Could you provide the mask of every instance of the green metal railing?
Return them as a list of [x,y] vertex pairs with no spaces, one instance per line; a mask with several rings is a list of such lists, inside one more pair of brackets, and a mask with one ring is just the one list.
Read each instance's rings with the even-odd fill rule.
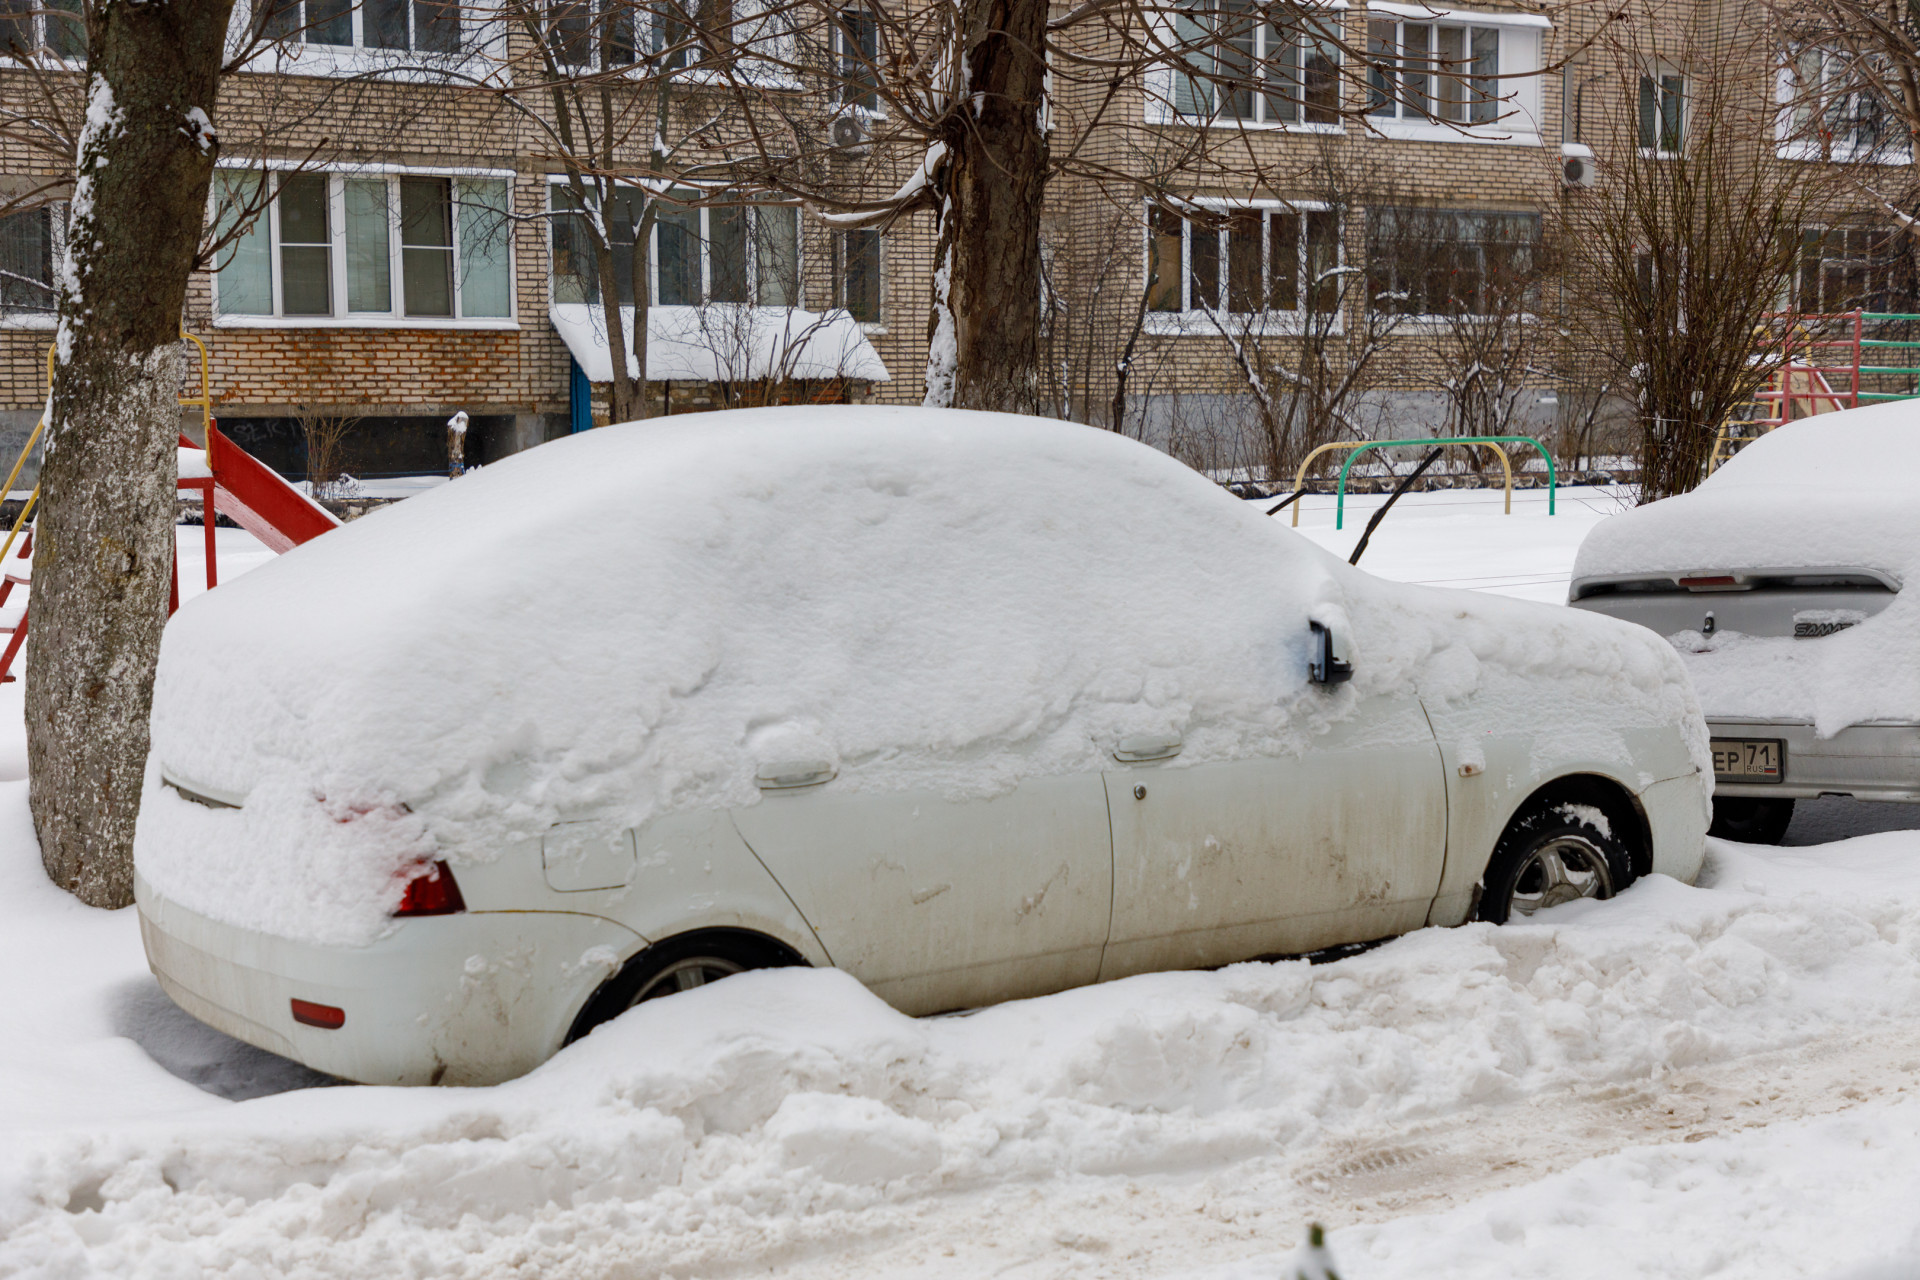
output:
[[[1856,343],[1862,353],[1868,349],[1883,350],[1920,350],[1920,340],[1870,339],[1863,336]],[[1886,375],[1920,377],[1920,366],[1901,366],[1867,365],[1863,363],[1858,365],[1859,375]],[[1920,392],[1875,392],[1863,390],[1858,391],[1855,398],[1857,402],[1878,401],[1891,401],[1916,398]],[[1880,321],[1901,322],[1920,322],[1920,314],[1906,313],[1873,313],[1861,312],[1859,318],[1861,324]]]
[[1524,443],[1533,446],[1545,460],[1549,483],[1549,515],[1556,514],[1557,472],[1549,450],[1534,437],[1523,435],[1501,435],[1497,436],[1465,436],[1377,441],[1366,442],[1351,450],[1339,473],[1336,506],[1336,530],[1342,529],[1344,520],[1344,499],[1347,487],[1348,473],[1357,457],[1370,449],[1418,446],[1481,445]]

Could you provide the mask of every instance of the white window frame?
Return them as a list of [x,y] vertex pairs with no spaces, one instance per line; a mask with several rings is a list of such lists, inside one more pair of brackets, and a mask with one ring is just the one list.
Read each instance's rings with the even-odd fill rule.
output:
[[[4,42],[0,42],[0,64],[24,65],[31,64],[53,69],[79,70],[86,65],[84,49],[78,57],[68,57],[55,53],[49,46],[47,40],[47,25],[48,21],[47,0],[30,0],[33,9],[29,15],[9,15],[14,18],[25,17],[32,25],[32,49],[21,51],[28,55],[24,58],[15,55]],[[80,37],[84,46],[85,34],[82,29]],[[80,13],[73,13],[74,18],[81,18]]]
[[[215,328],[392,329],[516,330],[520,327],[517,291],[517,236],[508,228],[508,314],[503,317],[462,317],[461,240],[457,201],[451,211],[453,248],[452,285],[455,313],[452,317],[408,316],[405,310],[402,231],[397,182],[389,181],[389,312],[347,312],[345,180],[355,178],[437,177],[451,179],[497,179],[505,182],[509,214],[515,197],[515,171],[496,169],[375,165],[333,167],[313,175],[328,179],[329,286],[333,315],[284,315],[279,199],[277,193],[261,217],[268,227],[274,315],[220,313],[218,270],[211,271],[213,322]],[[221,163],[221,170],[259,171],[260,166],[240,160]],[[269,163],[266,181],[295,166]],[[218,201],[217,186],[209,200]]]
[[[750,300],[745,303],[711,302],[713,274],[711,247],[711,208],[699,207],[689,211],[698,214],[700,231],[700,275],[702,303],[667,303],[660,301],[659,241],[660,223],[657,218],[650,231],[648,249],[650,306],[742,305],[771,310],[804,309],[807,288],[805,239],[798,209],[787,205],[748,206],[746,229],[747,260],[744,267]],[[759,301],[759,237],[756,233],[760,208],[786,211],[795,218],[795,300],[789,303],[764,304]],[[555,193],[570,190],[570,180],[564,175],[547,175],[547,214],[554,225],[558,224],[559,209]],[[554,283],[557,278],[553,251],[552,231],[549,227],[545,240],[550,297],[555,296]],[[590,302],[581,305],[597,306],[602,304]]]
[[[1242,200],[1208,197],[1188,201],[1194,207],[1207,210],[1294,213],[1301,215],[1296,262],[1296,308],[1290,311],[1230,312],[1220,308],[1219,314],[1231,318],[1258,318],[1243,330],[1259,336],[1284,336],[1305,333],[1311,314],[1307,306],[1313,284],[1306,279],[1307,231],[1306,214],[1336,210],[1325,201],[1259,198]],[[1188,292],[1191,278],[1193,238],[1197,230],[1191,217],[1182,217],[1180,280],[1181,311],[1145,311],[1144,332],[1170,336],[1218,336],[1219,328],[1205,310],[1193,307]],[[1154,245],[1154,207],[1148,204],[1143,225],[1142,287],[1151,268]],[[1336,268],[1346,268],[1346,229],[1343,218],[1336,218]],[[1329,332],[1337,334],[1345,331],[1345,298],[1333,311]],[[1219,289],[1223,296],[1229,284],[1229,255],[1224,251],[1219,258]],[[1263,232],[1262,241],[1264,256],[1271,239]],[[1218,230],[1198,229],[1199,234],[1219,234]],[[1267,278],[1271,280],[1272,266],[1266,263]]]
[[[37,210],[23,210],[19,213],[45,212],[48,222],[52,268],[48,285],[57,306],[58,277],[66,254],[67,203],[59,200]],[[57,326],[56,310],[38,311],[19,311],[0,308],[0,329],[15,330],[51,330]]]
[[[872,231],[875,236],[876,254],[876,304],[877,320],[856,320],[864,333],[881,334],[887,332],[889,305],[886,268],[889,254],[888,237],[876,229],[867,228],[854,230]],[[844,292],[846,261],[841,247],[849,230],[836,229],[829,233],[833,238],[833,246],[829,255],[829,267],[833,274],[831,298],[833,307],[844,310]]]
[[[880,15],[873,0],[843,0],[834,5],[829,44],[833,70],[832,98],[835,111],[850,113],[866,119],[880,119],[885,117],[885,105],[877,90],[880,55]],[[840,20],[844,15],[862,13],[874,26],[874,49],[872,72],[876,81],[873,104],[869,106],[848,100],[847,92],[850,87],[844,80],[844,60],[848,57],[846,25]]]
[[[396,80],[441,83],[440,69],[472,71],[477,62],[493,66],[507,57],[507,24],[491,13],[487,0],[462,0],[462,47],[457,53],[377,48],[366,45],[363,0],[351,0],[352,44],[336,45],[308,42],[303,36],[267,42],[242,69],[250,73],[325,76],[357,76],[385,71]],[[227,41],[232,53],[245,48],[251,37],[255,4],[264,0],[235,0]],[[409,1],[409,22],[414,15]]]
[[[1672,64],[1656,63],[1642,68],[1635,82],[1634,112],[1636,141],[1640,140],[1642,96],[1650,85],[1653,93],[1656,116],[1656,144],[1651,147],[1640,145],[1639,150],[1642,157],[1650,159],[1666,159],[1675,158],[1685,153],[1692,121],[1691,78]],[[1664,134],[1664,102],[1667,80],[1679,80],[1677,136],[1678,148],[1668,149],[1659,145],[1660,135]]]
[[[1862,147],[1851,138],[1826,145],[1817,137],[1809,136],[1810,120],[1801,114],[1810,109],[1824,115],[1831,111],[1831,95],[1827,85],[1840,78],[1828,75],[1830,66],[1845,55],[1829,47],[1816,45],[1785,50],[1776,71],[1775,83],[1777,152],[1781,158],[1842,163],[1864,162],[1893,166],[1913,163],[1912,146],[1893,116],[1891,108],[1882,108],[1887,125],[1880,145]],[[1806,56],[1819,54],[1821,83],[1811,108],[1801,88],[1800,76]]]
[[[1201,115],[1180,111],[1182,70],[1173,67],[1165,76],[1170,91],[1162,107],[1167,120],[1191,126],[1336,134],[1344,132],[1339,100],[1343,95],[1344,81],[1336,72],[1334,90],[1336,98],[1335,117],[1332,121],[1278,120],[1266,118],[1270,98],[1282,95],[1268,86],[1283,86],[1285,81],[1256,78],[1245,90],[1252,98],[1253,116],[1240,116],[1227,111],[1222,100],[1229,90],[1209,79],[1199,83],[1214,100],[1212,109]],[[1277,34],[1271,22],[1255,21],[1251,30],[1254,40],[1252,67],[1263,73],[1278,66],[1286,44],[1269,49],[1269,39]],[[1325,26],[1328,38],[1336,42],[1344,38],[1342,7],[1326,6]],[[1309,38],[1306,32],[1288,30],[1288,42],[1297,51],[1305,49]],[[1293,100],[1298,115],[1304,117],[1307,107],[1304,95]],[[1336,43],[1330,51],[1337,64],[1342,54]],[[1177,46],[1180,42],[1175,25],[1173,43]],[[1258,15],[1251,11],[1242,16],[1252,20]],[[1296,74],[1302,65],[1296,52]],[[1217,19],[1212,30],[1218,31]],[[1208,11],[1217,16],[1218,9]]]
[[[1461,207],[1451,207],[1440,209],[1412,209],[1413,212],[1436,215],[1500,217],[1533,217],[1541,235],[1531,243],[1537,253],[1542,250],[1546,228],[1544,216],[1537,210],[1513,209],[1481,209]],[[1473,312],[1456,315],[1423,312],[1419,313],[1396,313],[1401,323],[1412,328],[1440,328],[1457,321],[1483,320],[1490,318],[1486,313]],[[1359,265],[1363,271],[1371,272],[1371,219],[1376,212],[1391,210],[1393,205],[1368,210],[1369,221],[1363,234],[1367,237],[1365,253]],[[1538,314],[1530,311],[1520,313],[1525,322],[1538,322]],[[1365,305],[1372,307],[1374,295],[1369,284]],[[1484,248],[1485,240],[1475,242]],[[1486,277],[1483,262],[1482,281]]]
[[[1199,128],[1219,128],[1315,134],[1339,134],[1344,132],[1344,115],[1337,115],[1334,122],[1272,121],[1265,120],[1265,91],[1254,89],[1256,119],[1244,119],[1217,111],[1208,116],[1185,114],[1177,110],[1178,58],[1170,52],[1180,47],[1172,8],[1165,6],[1155,20],[1152,40],[1162,55],[1144,77],[1145,121],[1154,124],[1178,124]],[[1303,0],[1303,5],[1324,12],[1326,29],[1337,39],[1347,38],[1346,17],[1350,7],[1347,0]],[[1266,37],[1271,24],[1262,23],[1257,26],[1256,65],[1265,57]],[[1345,76],[1336,77],[1336,93],[1345,109]]]
[[1365,115],[1368,129],[1388,139],[1541,147],[1544,115],[1540,72],[1543,37],[1553,26],[1544,15],[1435,7],[1420,3],[1400,3],[1372,0],[1364,15],[1366,19],[1462,27],[1490,27],[1498,30],[1497,93],[1502,98],[1493,121],[1445,123],[1431,120]]

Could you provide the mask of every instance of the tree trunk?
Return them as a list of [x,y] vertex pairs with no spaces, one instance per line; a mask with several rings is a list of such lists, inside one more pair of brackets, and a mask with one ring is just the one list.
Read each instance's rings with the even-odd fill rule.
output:
[[149,746],[148,715],[173,562],[181,360],[179,341],[186,287],[202,231],[217,144],[209,122],[232,0],[138,5],[116,1],[89,8],[89,113],[80,140],[68,239],[70,259],[60,279],[56,369],[36,535],[26,687],[31,809],[48,875],[91,905],[116,908],[132,901],[132,840]]
[[1040,225],[1048,166],[1048,146],[1041,128],[1047,0],[965,0],[961,35],[969,70],[970,102],[956,104],[946,133],[947,159],[942,171],[926,404],[1035,414],[1040,408],[1041,294]]

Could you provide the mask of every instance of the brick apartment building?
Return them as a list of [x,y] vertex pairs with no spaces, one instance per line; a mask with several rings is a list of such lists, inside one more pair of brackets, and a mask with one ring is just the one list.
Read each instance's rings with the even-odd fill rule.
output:
[[[1639,75],[1623,83],[1584,49],[1604,6],[1327,0],[1321,35],[1257,26],[1222,43],[1217,64],[1253,67],[1243,88],[1167,66],[1143,78],[1085,142],[1119,169],[1146,175],[1192,131],[1230,132],[1247,162],[1195,174],[1173,169],[1128,195],[1058,181],[1048,199],[1050,397],[1062,415],[1108,423],[1120,349],[1132,350],[1122,425],[1214,466],[1240,461],[1254,374],[1294,364],[1301,335],[1318,327],[1346,345],[1377,332],[1382,350],[1364,398],[1371,429],[1423,434],[1446,427],[1445,313],[1471,310],[1486,278],[1535,252],[1557,201],[1580,198],[1590,124],[1608,112],[1637,113],[1643,148],[1684,147],[1690,77],[1742,76],[1761,101],[1797,76],[1819,78],[1818,51],[1718,66],[1713,55],[1757,10],[1717,0],[1672,0],[1648,10]],[[511,62],[532,47],[525,31],[418,0],[282,0],[271,21],[293,35],[226,87],[218,114],[225,156],[215,195],[243,195],[263,164],[280,173],[270,209],[192,285],[185,325],[208,343],[217,414],[238,440],[290,474],[303,474],[302,413],[355,418],[346,464],[366,475],[433,471],[441,465],[445,419],[462,410],[474,421],[468,459],[484,463],[595,421],[592,289],[567,218],[564,178],[537,123],[493,98],[398,69],[432,59]],[[851,378],[819,378],[807,393],[913,403],[923,396],[933,223],[923,212],[880,230],[833,231],[791,205],[691,208],[664,215],[647,248],[654,296],[689,344],[690,315],[832,324]],[[53,204],[0,220],[0,435],[25,436],[42,405],[63,206]],[[1876,227],[1851,224],[1808,239],[1807,301],[1832,306],[1887,287]],[[81,52],[68,12],[57,4],[0,18],[5,42],[51,66]],[[37,154],[0,154],[0,198],[12,198],[57,176]],[[668,412],[705,407],[711,370],[695,359],[662,387]],[[1556,413],[1551,377],[1535,372],[1516,412],[1529,428],[1548,430]],[[852,181],[890,191],[918,157],[882,153],[865,158]],[[1439,292],[1394,255],[1410,239],[1440,253],[1452,281]],[[1177,36],[1186,40],[1244,9],[1229,0],[1193,0]],[[1064,128],[1089,104],[1065,92],[1052,107]],[[25,94],[25,70],[0,68],[0,93]],[[1392,325],[1368,325],[1368,307],[1396,312]],[[873,39],[856,14],[845,40]]]

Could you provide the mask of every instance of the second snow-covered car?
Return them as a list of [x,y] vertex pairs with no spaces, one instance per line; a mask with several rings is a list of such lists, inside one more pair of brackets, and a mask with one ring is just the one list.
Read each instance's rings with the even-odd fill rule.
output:
[[1573,606],[1645,625],[1670,640],[1689,667],[1710,728],[1716,777],[1714,834],[1771,844],[1784,837],[1796,800],[1831,794],[1866,800],[1920,802],[1920,602],[1903,589],[1920,561],[1920,411],[1909,401],[1821,415],[1783,426],[1749,445],[1692,492],[1616,515],[1593,529],[1578,552],[1570,593]]
[[728,412],[609,428],[548,444],[330,533],[188,605],[165,632],[137,851],[139,912],[153,969],[183,1008],[231,1034],[350,1080],[491,1082],[525,1071],[633,1004],[762,965],[837,965],[910,1014],[979,1005],[1157,969],[1221,965],[1611,895],[1645,874],[1696,875],[1707,817],[1705,731],[1674,651],[1645,630],[1570,610],[1382,582],[1342,563],[1161,453],[1108,432],[1032,418],[899,407]]

